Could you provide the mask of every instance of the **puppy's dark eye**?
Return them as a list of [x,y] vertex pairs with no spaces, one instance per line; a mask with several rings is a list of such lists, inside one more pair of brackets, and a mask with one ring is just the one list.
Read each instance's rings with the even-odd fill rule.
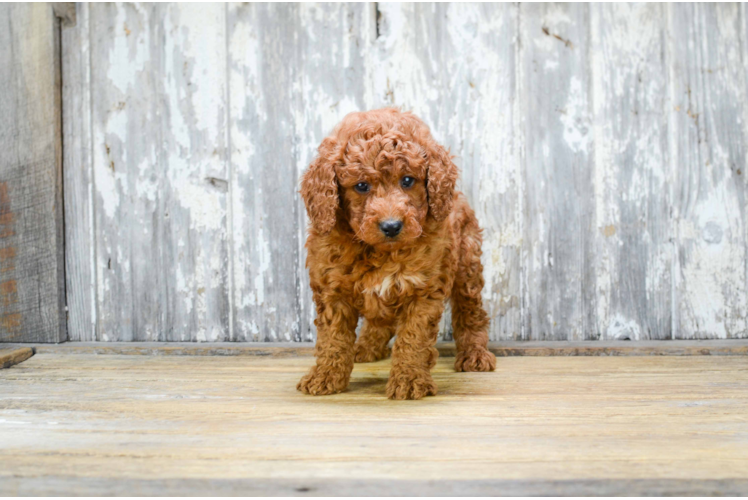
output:
[[406,189],[411,187],[413,186],[415,182],[415,178],[408,176],[406,176],[401,179],[401,186]]
[[358,192],[363,194],[369,192],[370,188],[369,184],[365,182],[360,182],[354,186],[354,189]]

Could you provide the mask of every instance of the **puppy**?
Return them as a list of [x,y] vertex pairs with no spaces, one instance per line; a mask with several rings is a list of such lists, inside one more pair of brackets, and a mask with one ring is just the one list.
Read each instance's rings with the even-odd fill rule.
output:
[[[451,300],[457,371],[494,371],[496,357],[487,350],[489,320],[482,306],[481,229],[463,194],[454,190],[459,173],[448,152],[433,140],[428,127],[413,114],[388,108],[349,114],[319,146],[318,156],[303,175],[300,190],[311,223],[306,244],[307,262],[317,315],[316,364],[296,387],[305,394],[320,395],[339,393],[347,388],[354,362],[373,362],[389,356],[388,344],[393,336],[392,365],[386,390],[390,399],[417,399],[438,393],[430,372],[438,356],[435,345],[446,298]],[[365,320],[358,342],[355,331],[360,315]]]

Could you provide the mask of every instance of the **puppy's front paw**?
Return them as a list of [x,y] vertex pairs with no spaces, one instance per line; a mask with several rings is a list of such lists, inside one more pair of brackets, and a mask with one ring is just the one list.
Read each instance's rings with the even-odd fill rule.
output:
[[349,384],[350,375],[343,373],[338,369],[327,367],[314,366],[310,370],[308,374],[303,377],[297,385],[297,389],[305,394],[316,395],[326,395],[339,393],[345,390]]
[[481,372],[494,371],[496,366],[496,359],[494,354],[483,348],[477,348],[457,353],[455,364],[455,370],[458,372]]
[[387,398],[397,400],[416,399],[420,399],[426,396],[437,394],[437,387],[431,376],[428,372],[418,371],[413,372],[407,371],[393,371],[390,375],[386,389]]
[[388,347],[378,350],[367,345],[366,344],[356,343],[355,348],[355,363],[364,363],[375,362],[386,358],[390,355],[390,350]]

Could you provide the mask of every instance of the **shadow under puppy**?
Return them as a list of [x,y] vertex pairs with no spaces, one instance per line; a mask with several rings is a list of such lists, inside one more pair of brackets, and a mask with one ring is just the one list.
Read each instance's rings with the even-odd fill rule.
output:
[[[438,392],[429,371],[436,363],[438,327],[446,299],[451,299],[457,371],[494,371],[496,357],[487,350],[489,320],[482,306],[481,229],[463,194],[454,190],[459,173],[448,152],[434,141],[427,126],[413,114],[390,108],[349,114],[319,146],[319,154],[302,177],[301,191],[311,223],[306,245],[308,252],[307,264],[317,315],[316,364],[296,387],[306,394],[323,395],[342,392],[348,385],[354,362],[372,362],[389,356],[388,342],[395,336],[391,371],[385,392],[390,399],[418,399]],[[355,331],[360,315],[366,319],[358,342]]]

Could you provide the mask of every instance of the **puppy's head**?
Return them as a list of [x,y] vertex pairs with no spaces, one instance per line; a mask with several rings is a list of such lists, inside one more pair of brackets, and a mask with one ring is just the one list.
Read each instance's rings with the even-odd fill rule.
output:
[[319,154],[302,178],[301,192],[314,230],[322,234],[330,233],[339,218],[344,218],[358,240],[381,249],[397,249],[418,238],[423,232],[428,216],[439,222],[447,217],[452,209],[454,188],[459,173],[448,152],[434,141],[427,126],[414,115],[389,108],[349,114],[319,148]]

